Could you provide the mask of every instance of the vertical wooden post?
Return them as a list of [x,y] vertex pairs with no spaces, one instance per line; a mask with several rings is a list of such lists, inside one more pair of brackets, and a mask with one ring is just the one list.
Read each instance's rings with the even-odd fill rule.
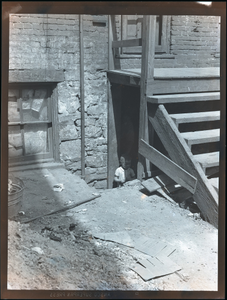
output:
[[[107,84],[108,106],[108,127],[107,148],[107,153],[108,151],[107,158],[107,188],[112,188],[113,181],[114,177],[114,172],[117,164],[118,167],[117,145],[117,139],[115,121],[114,113],[114,109],[112,97],[111,85],[109,81],[109,79]],[[108,69],[113,71],[114,67],[114,59],[112,49],[113,34],[112,25],[114,15],[113,17],[109,15],[108,18]]]
[[[142,39],[142,51],[141,72],[140,95],[140,105],[139,128],[139,143],[141,139],[149,142],[148,121],[147,106],[147,102],[146,98],[147,94],[147,87],[149,83],[153,80],[154,76],[154,67],[155,45],[155,38],[156,16],[143,16]],[[149,161],[144,158],[139,153],[138,155],[137,178],[140,180],[142,180],[143,171],[149,171]]]
[[82,15],[79,16],[80,32],[80,90],[81,110],[81,178],[84,179],[85,179],[85,120],[84,101],[84,53],[83,34],[83,20]]

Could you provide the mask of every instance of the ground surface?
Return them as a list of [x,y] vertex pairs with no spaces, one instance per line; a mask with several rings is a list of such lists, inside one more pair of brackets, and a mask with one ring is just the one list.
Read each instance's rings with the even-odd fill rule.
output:
[[[62,168],[27,171],[14,174],[22,179],[25,185],[22,210],[25,214],[9,221],[8,240],[8,289],[82,290],[217,290],[217,244],[218,232],[215,228],[201,219],[195,219],[189,215],[189,211],[171,203],[157,194],[147,195],[143,193],[141,183],[110,190],[98,191],[90,187],[81,179]],[[146,255],[134,249],[114,242],[94,238],[95,233],[108,232],[119,232],[124,230],[136,239],[141,235],[160,241],[166,242],[175,247],[175,251],[170,256],[172,260],[180,266],[181,270],[175,273],[150,280],[145,282],[138,274],[131,269],[138,259],[146,257]],[[66,211],[41,218],[26,224],[20,222],[62,207],[88,199],[100,192],[101,197]],[[53,185],[63,183],[65,189],[61,192],[53,191]],[[50,236],[60,238],[60,241],[53,240]],[[39,247],[38,251],[35,247]]]

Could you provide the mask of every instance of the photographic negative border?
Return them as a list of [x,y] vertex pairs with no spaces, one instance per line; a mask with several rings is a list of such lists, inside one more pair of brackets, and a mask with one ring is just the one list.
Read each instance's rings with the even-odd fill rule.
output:
[[[154,2],[150,1],[146,2],[136,1],[127,2],[121,1],[118,2],[112,1],[59,2],[49,1],[39,2],[33,1],[23,2],[8,2],[6,1],[2,3],[2,58],[1,121],[1,298],[14,299],[48,299],[52,298],[65,299],[114,299],[119,298],[144,299],[148,298],[161,299],[197,299],[201,298],[206,299],[225,299],[225,176],[226,156],[225,152],[226,138],[226,2],[213,2],[211,6],[207,6],[196,2]],[[9,39],[9,13],[24,13],[73,14],[126,14],[131,14],[196,15],[214,15],[221,16],[221,33],[220,62],[221,104],[221,123],[220,158],[219,223],[218,241],[219,245],[218,250],[218,292],[194,291],[160,291],[156,292],[152,291],[75,291],[13,290],[7,290],[7,240],[8,232],[7,228],[8,218],[7,191],[8,169],[8,129],[7,121],[8,93]]]

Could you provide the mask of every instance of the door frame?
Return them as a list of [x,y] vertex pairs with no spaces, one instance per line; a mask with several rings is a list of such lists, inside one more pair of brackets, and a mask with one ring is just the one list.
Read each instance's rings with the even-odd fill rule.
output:
[[[48,101],[47,110],[48,120],[43,123],[50,124],[51,122],[51,126],[48,126],[47,132],[48,136],[48,141],[50,150],[49,153],[43,154],[33,154],[25,156],[17,157],[10,159],[8,156],[8,163],[10,167],[18,165],[25,165],[34,162],[39,163],[52,161],[56,161],[56,162],[60,161],[59,144],[58,116],[58,101],[57,82],[43,82],[45,83],[39,82],[20,82],[18,83],[12,82],[8,84],[8,89],[19,89],[20,92],[22,89],[37,88],[47,88],[47,95]],[[22,125],[15,125],[20,127],[24,125]],[[14,125],[8,125],[8,127]]]

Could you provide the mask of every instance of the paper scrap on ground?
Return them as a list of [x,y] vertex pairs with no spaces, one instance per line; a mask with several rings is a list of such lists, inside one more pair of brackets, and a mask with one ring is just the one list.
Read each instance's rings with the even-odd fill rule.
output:
[[62,192],[60,191],[64,190],[64,186],[61,182],[60,184],[56,184],[53,186],[53,190],[57,192]]

